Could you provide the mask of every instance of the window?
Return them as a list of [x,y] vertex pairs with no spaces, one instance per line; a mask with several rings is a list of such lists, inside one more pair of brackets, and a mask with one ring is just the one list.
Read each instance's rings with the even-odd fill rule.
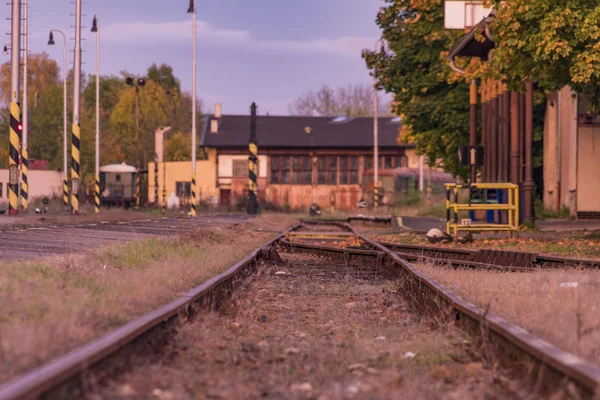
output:
[[292,159],[292,172],[293,176],[292,183],[293,184],[307,185],[312,184],[312,159],[308,156],[294,156]]
[[121,176],[120,174],[116,174],[116,178],[115,178],[117,182],[121,181]]
[[320,157],[318,160],[318,184],[327,185],[337,185],[337,157]]
[[271,156],[271,184],[290,184],[290,163],[291,161],[289,156]]
[[347,156],[343,157],[340,157],[340,184],[358,184],[358,157],[354,156]]
[[191,196],[191,182],[176,182],[176,195],[181,197],[182,196],[187,196],[187,197]]
[[249,173],[249,162],[246,160],[233,160],[233,177],[248,177]]
[[408,167],[408,158],[405,156],[401,156],[399,160],[399,164],[397,165],[400,167],[404,167],[404,168]]
[[3,196],[3,185],[4,184],[0,183],[0,198],[4,197]]
[[389,169],[394,168],[393,163],[395,157],[387,156],[386,158],[385,156],[385,160],[384,167],[385,169]]

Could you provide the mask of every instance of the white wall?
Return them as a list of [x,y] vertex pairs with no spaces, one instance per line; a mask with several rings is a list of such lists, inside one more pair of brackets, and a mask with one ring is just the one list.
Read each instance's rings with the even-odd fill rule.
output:
[[[248,155],[218,155],[218,177],[220,178],[225,177],[229,178],[233,176],[233,160],[248,160]],[[267,155],[258,155],[259,176],[257,177],[263,178],[267,177]]]
[[[29,188],[29,199],[33,200],[33,199],[46,196],[50,197],[54,195],[62,196],[62,181],[63,177],[61,172],[57,171],[41,170],[29,170],[28,178]],[[1,192],[0,203],[7,203],[8,201],[7,191],[8,183],[8,169],[0,169],[0,184],[2,185]]]

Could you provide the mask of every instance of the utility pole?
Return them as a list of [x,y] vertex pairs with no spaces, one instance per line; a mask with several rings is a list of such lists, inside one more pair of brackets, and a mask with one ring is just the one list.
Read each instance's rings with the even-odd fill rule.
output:
[[63,53],[63,172],[64,176],[63,181],[63,200],[65,212],[68,212],[69,199],[68,174],[68,137],[67,94],[67,80],[68,76],[67,53],[67,42],[65,33],[60,30],[50,30],[48,45],[55,45],[53,35],[53,31],[61,34],[64,42]]
[[127,77],[125,81],[127,85],[135,87],[135,119],[136,141],[136,151],[137,155],[136,168],[136,206],[140,208],[141,202],[141,188],[140,165],[141,165],[140,156],[139,117],[139,94],[140,88],[145,86],[145,79],[141,78],[135,79],[131,77]]
[[18,214],[18,169],[20,141],[20,135],[22,130],[19,98],[20,92],[20,55],[21,15],[20,0],[12,0],[11,17],[11,93],[10,112],[9,153],[9,214]]
[[470,85],[470,148],[469,154],[470,160],[470,183],[475,184],[477,180],[477,163],[473,156],[473,155],[477,154],[473,150],[477,145],[477,101],[478,103],[477,94],[477,82],[473,79]]
[[76,7],[75,18],[76,18],[75,33],[74,66],[74,76],[73,111],[72,138],[72,154],[71,177],[71,205],[73,215],[79,215],[79,200],[80,178],[80,142],[81,138],[80,125],[80,100],[81,90],[80,91],[81,82],[81,0],[75,0]]
[[23,8],[23,91],[22,129],[21,171],[21,203],[22,209],[25,213],[28,208],[28,140],[28,9],[27,0],[22,0]]
[[[379,171],[378,158],[379,160],[378,151],[378,119],[379,115],[378,110],[379,105],[378,102],[377,79],[377,71],[375,67],[373,77],[373,86],[374,96],[373,100],[374,122],[374,191],[374,207],[377,208],[380,202]],[[375,49],[375,54],[383,45],[383,50],[385,50],[385,43],[384,39],[381,39],[376,42]]]
[[247,213],[253,215],[258,215],[257,185],[258,168],[257,165],[258,160],[257,153],[258,152],[256,134],[256,118],[257,107],[254,101],[251,106],[250,138],[249,147],[249,165],[248,200]]
[[100,35],[98,27],[98,18],[94,16],[91,32],[96,32],[96,129],[95,152],[95,177],[94,198],[95,212],[99,214],[100,208],[100,181],[99,177],[100,161],[100,86],[99,57]]
[[192,13],[192,90],[192,157],[192,166],[191,189],[191,216],[196,217],[196,206],[197,202],[196,187],[196,170],[197,158],[196,139],[197,135],[196,126],[196,53],[196,19],[197,15],[196,4],[196,0],[190,0],[190,3],[188,13]]

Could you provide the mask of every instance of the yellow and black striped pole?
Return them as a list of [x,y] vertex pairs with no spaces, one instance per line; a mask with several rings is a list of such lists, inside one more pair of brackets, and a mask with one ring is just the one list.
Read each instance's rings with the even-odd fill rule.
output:
[[9,142],[10,142],[9,153],[9,214],[18,214],[18,166],[20,142],[20,134],[22,127],[20,120],[20,104],[12,101],[10,104],[10,129]]
[[80,125],[75,123],[72,126],[72,155],[71,174],[72,186],[71,201],[72,213],[76,216],[79,212],[79,199],[80,167],[80,139],[81,135],[80,130]]
[[100,181],[99,176],[95,175],[95,183],[94,198],[95,212],[99,214],[100,208]]
[[249,147],[249,169],[248,192],[248,201],[247,212],[254,215],[258,214],[257,184],[258,169],[257,164],[258,159],[257,154],[258,152],[256,136],[256,104],[252,102],[251,109],[251,131]]
[[141,169],[137,168],[136,173],[136,184],[135,197],[136,205],[139,209],[141,202],[141,195],[140,197],[141,189],[140,170]]
[[[66,174],[63,179],[63,201],[65,209],[65,212],[68,212],[69,200],[69,194],[68,177]],[[67,173],[67,171],[64,172]]]
[[191,216],[195,217],[196,215],[196,177],[194,173],[191,178]]
[[28,158],[27,149],[24,145],[21,152],[21,204],[22,210],[26,212],[28,208]]
[[75,0],[75,16],[76,20],[75,27],[74,71],[73,80],[73,112],[72,135],[71,166],[71,206],[73,215],[79,215],[79,193],[81,180],[80,175],[80,144],[81,139],[80,122],[81,92],[81,8],[82,0]]
[[375,182],[374,185],[374,207],[378,207],[379,205],[380,199],[380,195],[379,191],[378,182]]

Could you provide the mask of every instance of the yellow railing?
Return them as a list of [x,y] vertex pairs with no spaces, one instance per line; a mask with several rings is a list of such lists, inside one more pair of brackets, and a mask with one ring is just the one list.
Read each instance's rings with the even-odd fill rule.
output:
[[[446,233],[452,235],[456,238],[459,231],[507,231],[516,232],[519,226],[519,186],[514,184],[506,183],[481,183],[469,185],[445,184],[446,194],[446,213],[447,217],[446,226]],[[467,203],[459,202],[459,193],[460,189],[475,190],[499,190],[507,192],[507,202],[503,204],[475,204],[471,203],[471,192],[466,199]],[[495,211],[494,219],[506,219],[506,223],[473,223],[470,218],[461,219],[459,224],[459,211],[479,211],[481,210],[486,211]],[[502,218],[504,213],[506,213],[507,218]],[[499,215],[495,212],[498,211]]]

